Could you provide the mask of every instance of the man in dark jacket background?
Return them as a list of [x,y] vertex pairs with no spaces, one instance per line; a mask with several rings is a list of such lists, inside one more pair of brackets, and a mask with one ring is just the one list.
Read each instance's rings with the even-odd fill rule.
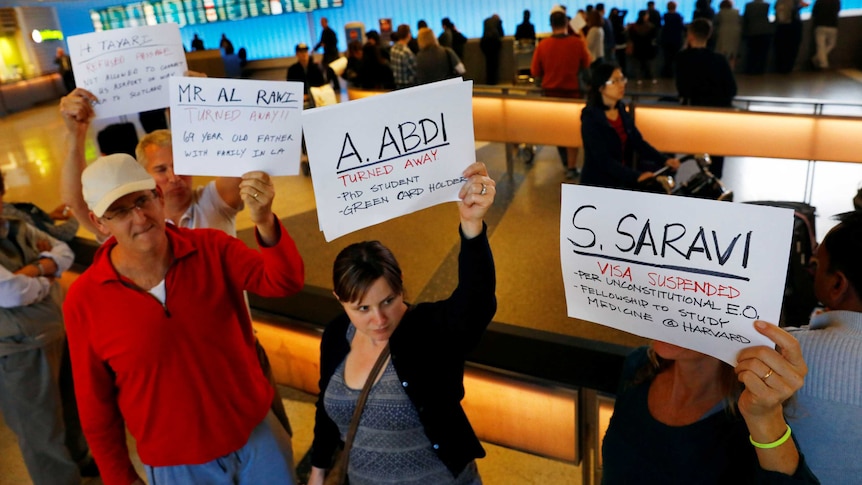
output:
[[[737,92],[737,85],[727,59],[722,55],[707,49],[707,43],[712,31],[711,23],[705,19],[694,19],[687,28],[687,47],[676,56],[676,86],[683,104],[698,106],[723,107],[730,107]],[[711,170],[715,176],[721,177],[723,166],[723,157],[713,156]]]

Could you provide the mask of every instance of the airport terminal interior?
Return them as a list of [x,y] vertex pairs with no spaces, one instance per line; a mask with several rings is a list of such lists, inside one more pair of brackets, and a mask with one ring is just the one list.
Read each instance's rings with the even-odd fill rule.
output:
[[[535,159],[530,165],[517,160],[511,178],[506,172],[505,144],[476,140],[476,159],[485,162],[497,184],[498,196],[487,220],[498,273],[499,308],[494,321],[631,347],[643,344],[643,339],[620,331],[567,317],[559,261],[559,209],[561,185],[568,182],[555,147],[535,146]],[[275,210],[297,243],[306,264],[306,284],[330,289],[330,267],[336,253],[351,242],[378,238],[392,249],[404,267],[406,288],[410,301],[426,301],[444,297],[454,287],[457,249],[457,211],[451,202],[371,227],[326,243],[318,227],[311,177],[302,175],[276,178]],[[733,190],[736,202],[756,200],[805,201],[807,166],[814,164],[815,182],[810,202],[817,207],[817,234],[820,239],[833,223],[829,216],[852,209],[852,199],[862,179],[862,166],[852,163],[728,157],[722,181]],[[50,209],[60,204],[57,186],[64,153],[63,126],[56,101],[0,118],[0,168],[6,176],[6,201],[28,201]],[[862,98],[862,73],[852,70],[821,72],[801,72],[790,75],[738,76],[740,96],[777,96],[801,99],[820,99],[837,103]],[[488,457],[479,461],[479,468],[488,483],[581,483],[579,466],[487,444]],[[298,457],[305,454],[311,441],[314,396],[285,387],[281,390],[295,429],[294,446]],[[14,437],[4,425],[0,430],[0,485],[21,485],[29,483]],[[639,88],[646,94],[672,93],[672,82],[663,79],[659,84]],[[809,110],[805,102],[760,109]],[[248,229],[251,224],[246,214],[239,214],[238,229]],[[849,116],[861,116],[860,107],[839,107]],[[81,230],[79,237],[92,237]],[[101,483],[97,478],[88,483]]]

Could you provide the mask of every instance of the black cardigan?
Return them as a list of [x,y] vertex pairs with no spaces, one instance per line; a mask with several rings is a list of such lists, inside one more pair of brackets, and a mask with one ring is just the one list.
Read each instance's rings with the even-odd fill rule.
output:
[[[641,173],[645,171],[653,171],[662,167],[668,158],[645,141],[637,128],[631,115],[625,109],[625,105],[619,101],[616,107],[622,120],[627,137],[625,153],[619,136],[608,120],[603,106],[588,105],[581,112],[581,129],[584,148],[584,163],[580,183],[586,185],[614,188],[634,188]],[[639,156],[637,169],[632,166],[633,156],[636,152]],[[627,163],[623,164],[624,159]]]
[[[459,284],[450,297],[437,302],[417,304],[408,310],[389,340],[393,366],[409,398],[417,411],[425,432],[437,455],[455,477],[474,459],[484,457],[485,453],[460,404],[464,395],[463,376],[466,354],[476,346],[496,311],[495,282],[495,269],[485,227],[479,236],[468,240],[461,233],[461,251],[459,257]],[[346,332],[350,322],[343,313],[328,325],[322,337],[319,388],[312,451],[312,465],[319,468],[329,468],[334,451],[341,441],[337,425],[328,417],[323,404],[323,397],[330,379],[350,350]]]

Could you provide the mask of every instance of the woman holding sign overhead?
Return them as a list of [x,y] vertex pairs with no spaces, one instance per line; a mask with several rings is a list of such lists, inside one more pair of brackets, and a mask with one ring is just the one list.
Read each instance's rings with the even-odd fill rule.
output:
[[495,197],[495,184],[482,163],[474,163],[462,174],[468,179],[459,194],[461,248],[458,286],[446,300],[412,305],[405,302],[401,268],[390,251],[377,241],[356,243],[345,248],[336,258],[333,270],[334,293],[346,312],[329,324],[322,338],[320,391],[315,424],[310,485],[322,485],[340,441],[346,442],[342,457],[348,457],[347,474],[352,485],[396,483],[401,484],[481,484],[474,459],[486,455],[461,406],[465,354],[475,347],[496,310],[494,264],[483,219]]
[[620,68],[612,64],[604,63],[593,67],[591,73],[591,88],[586,105],[581,114],[581,130],[584,147],[584,161],[580,184],[613,188],[635,188],[641,182],[653,177],[653,171],[666,165],[674,170],[679,167],[679,160],[667,157],[650,145],[643,137],[635,125],[634,120],[622,101],[627,81]]
[[782,328],[757,320],[754,328],[777,344],[776,350],[766,346],[748,347],[741,351],[735,368],[711,356],[655,340],[650,347],[636,350],[627,358],[612,418],[603,442],[603,484],[635,483],[642,484],[733,484],[766,483],[772,484],[819,483],[807,467],[784,417],[784,403],[802,386],[807,370],[798,342]]

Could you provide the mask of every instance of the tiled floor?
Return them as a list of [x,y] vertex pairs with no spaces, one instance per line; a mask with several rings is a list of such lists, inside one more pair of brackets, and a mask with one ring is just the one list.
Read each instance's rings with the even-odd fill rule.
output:
[[[513,178],[504,177],[505,163],[501,144],[477,143],[477,158],[486,162],[498,182],[498,201],[488,218],[492,244],[497,262],[499,308],[496,321],[582,337],[632,345],[642,342],[639,338],[600,326],[567,318],[558,257],[558,234],[560,187],[564,172],[554,147],[538,147],[536,161],[529,167],[517,163]],[[329,288],[329,266],[336,252],[351,242],[372,238],[380,239],[392,248],[406,270],[407,293],[414,302],[443,296],[452,287],[457,218],[451,205],[438,206],[325,243],[317,225],[311,179],[300,177],[278,177],[275,211],[283,218],[306,261],[308,284]],[[0,118],[0,168],[6,176],[8,201],[30,201],[47,209],[60,204],[57,185],[63,153],[63,127],[55,103]],[[735,191],[737,201],[772,199],[797,200],[806,199],[805,180],[809,162],[799,161],[730,158],[726,161],[724,182]],[[740,96],[769,95],[832,99],[836,101],[862,100],[862,81],[839,72],[739,78]],[[580,483],[579,468],[488,445],[489,456],[478,465],[487,483]],[[851,200],[862,177],[862,164],[817,162],[813,168],[815,179],[810,201],[818,208],[818,236],[822,238],[830,224],[828,215],[852,209]],[[0,485],[23,485],[29,483],[13,436],[5,426],[0,426]],[[288,392],[288,411],[297,429],[294,445],[300,457],[310,444],[313,412],[307,398]],[[664,81],[644,89],[657,93],[672,92],[672,83]],[[247,215],[241,214],[237,222],[240,228],[250,227]],[[843,114],[859,116],[858,108],[842,107]],[[781,109],[810,110],[809,105],[799,104]],[[95,158],[95,146],[88,152]]]

